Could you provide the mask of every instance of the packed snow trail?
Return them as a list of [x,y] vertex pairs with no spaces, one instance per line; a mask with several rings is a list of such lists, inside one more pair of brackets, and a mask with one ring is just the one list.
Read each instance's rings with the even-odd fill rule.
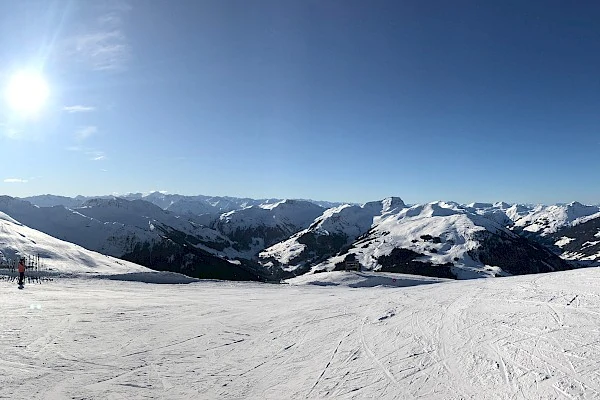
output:
[[164,285],[85,279],[67,279],[18,290],[15,285],[0,281],[0,398],[21,399],[107,399],[318,398],[362,399],[367,398],[507,399],[600,398],[600,269],[585,269],[551,274],[468,281],[449,282],[402,288],[358,288],[305,285],[271,285],[251,283],[205,282],[182,285]]

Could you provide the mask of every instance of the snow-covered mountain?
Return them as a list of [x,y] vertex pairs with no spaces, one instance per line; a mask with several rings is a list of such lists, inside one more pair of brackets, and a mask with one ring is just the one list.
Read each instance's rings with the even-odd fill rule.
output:
[[[569,265],[554,254],[540,245],[521,237],[493,219],[476,212],[474,205],[462,206],[456,203],[444,202],[435,202],[408,208],[398,207],[372,218],[372,224],[369,229],[336,255],[336,250],[340,249],[351,236],[338,233],[334,233],[339,239],[335,246],[308,246],[302,235],[313,233],[309,230],[298,234],[288,241],[278,244],[262,252],[261,256],[266,263],[282,263],[286,269],[293,270],[307,265],[297,262],[306,260],[306,253],[326,259],[314,265],[315,259],[310,259],[313,271],[344,269],[346,262],[357,261],[362,269],[406,273],[431,276],[468,278],[473,277],[531,273],[570,269]],[[333,235],[324,228],[320,234],[319,227],[326,221],[320,221],[311,226],[318,238],[328,238]],[[328,226],[334,225],[329,221]]]
[[77,244],[91,250],[118,257],[132,250],[135,243],[147,241],[153,242],[157,236],[143,228],[135,227],[126,227],[121,224],[108,224],[62,206],[44,207],[33,206],[30,202],[6,196],[0,196],[0,212],[3,212],[22,223],[28,226],[57,238]]
[[600,216],[600,207],[596,205],[584,205],[578,202],[572,202],[567,204],[545,205],[511,204],[501,202],[492,204],[490,203],[471,203],[464,206],[467,209],[473,212],[487,217],[518,232],[528,235],[543,237],[553,234],[564,228],[571,227],[596,217]]
[[309,227],[293,235],[288,239],[263,250],[259,255],[261,262],[265,267],[282,266],[288,270],[303,270],[307,267],[321,260],[324,256],[328,256],[336,253],[370,228],[373,223],[375,217],[395,212],[405,207],[405,203],[399,197],[391,197],[381,201],[369,202],[362,205],[355,205],[345,204],[325,210]]
[[496,203],[470,203],[464,206],[465,209],[473,213],[484,216],[494,221],[503,226],[512,226],[515,218],[523,213],[526,213],[530,211],[529,207],[521,205],[513,205],[503,202],[498,202]]
[[178,215],[205,215],[207,214],[217,216],[221,211],[216,207],[204,200],[197,200],[184,198],[180,200],[176,201],[165,208],[165,209]]
[[565,260],[574,261],[581,265],[600,265],[600,238],[596,235],[600,226],[600,205],[584,205],[578,202],[572,202],[567,204],[545,205],[516,205],[498,204],[491,205],[481,204],[477,207],[472,204],[468,205],[476,212],[509,227],[512,231],[546,246],[550,248]]
[[152,271],[143,266],[87,250],[78,245],[57,239],[51,236],[33,229],[22,224],[4,213],[0,211],[0,253],[5,262],[27,256],[39,256],[40,262],[49,273],[71,274],[78,275],[106,275],[139,272],[147,272]]
[[584,205],[578,202],[573,202],[563,205],[555,205],[547,206],[539,205],[532,209],[519,215],[513,216],[514,226],[517,229],[525,233],[538,235],[544,237],[555,233],[561,229],[574,226],[593,218],[600,217],[600,206]]
[[197,244],[207,243],[209,246],[224,247],[230,246],[229,240],[211,229],[177,217],[148,202],[140,201],[130,201],[115,198],[87,200],[83,206],[70,209],[61,206],[47,207],[37,207],[26,201],[6,196],[0,196],[0,210],[23,223],[33,228],[58,238],[78,244],[88,249],[119,257],[134,251],[136,245],[145,244],[154,245],[164,240],[165,232],[176,230],[197,238]]
[[204,214],[209,210],[217,214],[241,209],[262,204],[274,203],[282,200],[280,199],[262,199],[240,198],[225,196],[212,196],[202,195],[188,196],[176,194],[171,194],[159,192],[153,192],[149,194],[138,193],[119,196],[129,200],[144,200],[152,203],[164,209],[175,211],[182,214],[190,213],[195,214],[201,210],[200,214]]
[[233,242],[236,249],[247,252],[252,256],[264,248],[287,238],[291,235],[308,226],[317,217],[323,213],[323,208],[311,202],[296,200],[285,200],[274,203],[263,204],[229,212],[223,213],[214,225],[215,229],[225,235]]

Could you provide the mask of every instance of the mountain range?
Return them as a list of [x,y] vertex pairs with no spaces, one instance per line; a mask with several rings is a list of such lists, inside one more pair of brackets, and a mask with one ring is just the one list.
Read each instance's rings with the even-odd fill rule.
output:
[[149,194],[131,194],[123,196],[69,197],[46,195],[20,199],[0,195],[0,212],[30,228],[90,250],[136,263],[157,270],[179,272],[195,277],[240,280],[276,281],[298,275],[355,267],[365,270],[396,272],[450,278],[491,277],[563,270],[584,266],[600,265],[600,207],[577,203],[546,205],[509,204],[504,202],[462,204],[445,201],[408,205],[396,196],[359,205],[308,200],[260,199],[208,196],[186,196],[156,192]]

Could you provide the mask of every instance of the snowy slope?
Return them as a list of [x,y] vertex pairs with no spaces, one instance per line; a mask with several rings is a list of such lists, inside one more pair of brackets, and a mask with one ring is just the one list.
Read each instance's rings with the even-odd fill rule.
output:
[[540,205],[510,204],[502,202],[492,204],[490,203],[471,203],[463,206],[470,211],[482,215],[494,220],[502,225],[514,227],[517,231],[523,231],[529,234],[539,235],[543,237],[555,233],[561,229],[575,225],[600,216],[600,207],[587,205],[576,202],[566,204],[546,205]]
[[539,205],[525,215],[519,217],[514,220],[515,227],[525,232],[539,235],[543,237],[555,233],[559,230],[570,226],[574,226],[591,218],[600,217],[600,207],[585,205],[577,202],[573,202],[565,205],[555,205],[547,206]]
[[567,265],[541,246],[528,242],[495,221],[472,211],[472,207],[465,207],[455,203],[443,202],[434,202],[427,204],[410,207],[377,219],[370,230],[353,243],[348,250],[317,265],[313,270],[330,270],[343,267],[346,260],[357,260],[363,268],[367,269],[446,277],[468,278],[482,276],[496,276],[508,273],[515,274],[567,269]]
[[133,245],[138,242],[151,241],[158,239],[155,234],[146,229],[138,227],[126,227],[120,224],[105,223],[62,206],[46,207],[37,207],[26,201],[6,196],[0,196],[0,210],[13,218],[30,227],[60,239],[75,243],[91,250],[118,257],[131,250]]
[[536,207],[532,205],[519,204],[515,204],[506,209],[506,215],[512,222],[514,225],[514,222],[526,216],[532,212]]
[[107,256],[87,250],[77,245],[60,240],[23,225],[0,211],[0,251],[6,258],[14,260],[21,256],[40,256],[40,264],[42,264],[52,272],[56,273],[79,274],[119,274],[135,272],[149,272],[150,270],[139,265]]
[[398,211],[405,207],[404,201],[397,197],[391,197],[380,201],[370,202],[360,205],[345,204],[325,210],[309,227],[295,234],[285,241],[276,244],[266,249],[259,254],[262,263],[267,266],[276,265],[284,265],[286,269],[295,269],[307,263],[311,263],[325,255],[337,252],[369,229],[373,223],[375,218]]
[[71,279],[26,288],[23,292],[5,282],[0,282],[0,368],[2,379],[0,398],[20,400],[55,399],[332,399],[598,399],[600,391],[598,328],[600,324],[600,269],[582,269],[574,271],[496,279],[439,283],[406,288],[375,288],[319,287],[312,285],[269,285],[208,282],[179,286]]

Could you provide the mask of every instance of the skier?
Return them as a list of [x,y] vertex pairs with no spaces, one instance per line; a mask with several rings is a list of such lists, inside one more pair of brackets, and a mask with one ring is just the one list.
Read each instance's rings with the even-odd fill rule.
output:
[[25,265],[25,261],[22,257],[22,260],[21,258],[18,265],[19,279],[19,285],[23,285],[24,281]]

